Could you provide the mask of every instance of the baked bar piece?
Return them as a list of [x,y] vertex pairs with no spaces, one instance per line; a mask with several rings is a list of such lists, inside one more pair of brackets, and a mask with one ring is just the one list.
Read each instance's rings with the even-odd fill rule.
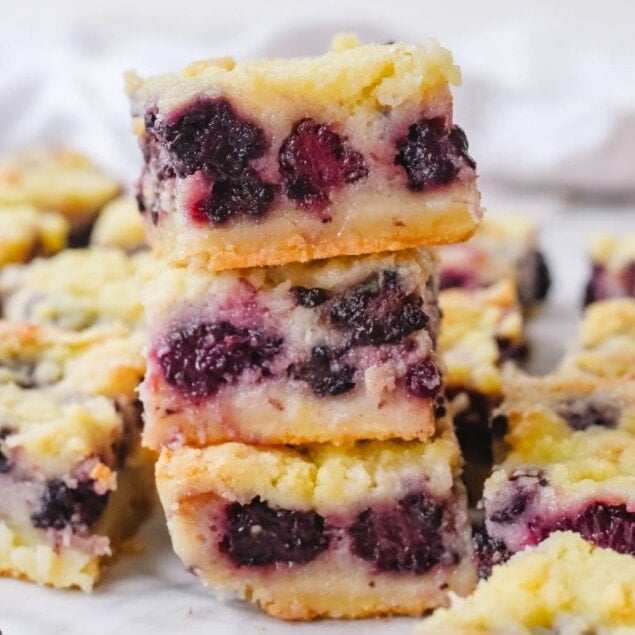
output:
[[146,247],[144,224],[136,200],[131,197],[124,196],[114,200],[106,205],[99,214],[91,233],[90,243],[95,246],[120,248],[128,253],[133,253]]
[[542,633],[612,635],[632,635],[635,631],[635,558],[597,547],[571,532],[557,532],[540,545],[513,556],[509,562],[497,568],[489,579],[480,581],[476,591],[466,598],[453,597],[451,609],[438,609],[432,616],[421,623],[417,630],[418,635],[538,635]]
[[518,298],[525,312],[535,307],[546,298],[551,284],[551,277],[546,261],[538,245],[536,226],[529,217],[521,214],[506,214],[498,216],[489,215],[481,224],[478,230],[469,242],[444,246],[439,250],[441,262],[441,290],[456,287],[472,290],[488,286],[506,278],[515,279]]
[[527,546],[535,545],[556,530],[572,530],[600,546],[635,555],[635,394],[632,383],[593,380],[554,375],[542,378],[518,377],[510,381],[505,390],[505,400],[493,420],[494,431],[500,433],[503,440],[501,451],[502,460],[485,484],[483,500],[485,512],[486,534],[478,537],[482,574],[486,574],[490,565]]
[[500,395],[502,386],[500,366],[503,362],[511,360],[522,361],[528,354],[527,344],[523,330],[523,320],[518,303],[513,280],[507,279],[486,288],[472,291],[457,288],[440,291],[439,302],[443,317],[439,342],[439,347],[447,367],[446,382],[449,388],[476,392],[483,394]]
[[353,37],[340,37],[331,51],[322,57],[239,62],[226,58],[194,63],[180,73],[143,79],[131,73],[127,79],[133,114],[145,162],[138,189],[150,242],[160,257],[213,270],[280,264],[335,256],[364,254],[465,240],[474,232],[481,215],[473,161],[463,131],[452,123],[452,104],[448,83],[460,83],[460,74],[449,53],[432,40],[421,46],[394,44],[361,46]]
[[490,472],[492,461],[492,440],[489,424],[493,410],[501,400],[503,380],[501,366],[511,360],[522,360],[527,356],[528,350],[523,330],[523,317],[518,303],[513,279],[508,278],[490,286],[473,290],[458,288],[446,289],[439,294],[439,303],[443,317],[439,340],[439,353],[446,368],[445,383],[446,394],[452,401],[456,431],[466,462],[465,476],[471,502],[479,501],[483,481]]
[[29,324],[2,323],[0,327],[0,575],[10,575],[57,587],[78,587],[89,591],[100,575],[101,566],[114,552],[121,541],[133,533],[148,511],[152,496],[152,462],[148,452],[140,447],[140,411],[135,398],[135,388],[143,373],[142,343],[138,334],[128,335],[121,329],[105,328],[79,334],[58,331]]
[[149,329],[148,371],[140,392],[146,412],[145,443],[154,448],[184,444],[198,446],[233,440],[259,444],[330,442],[338,443],[360,439],[425,438],[433,433],[435,400],[440,399],[442,379],[434,351],[439,320],[434,259],[432,252],[416,250],[351,258],[338,258],[302,264],[215,273],[152,263],[142,287]]
[[581,322],[579,340],[574,349],[568,352],[559,365],[559,371],[567,374],[578,373],[589,376],[629,379],[635,378],[635,298],[616,298],[594,302],[586,308]]
[[43,390],[23,389],[13,384],[0,385],[0,412],[2,419],[0,456],[0,575],[10,575],[57,587],[78,587],[89,591],[100,575],[100,563],[113,552],[123,539],[133,533],[147,512],[152,492],[152,465],[137,452],[122,454],[121,449],[127,445],[122,418],[111,401],[103,396],[64,396]]
[[72,244],[85,243],[94,219],[99,209],[120,192],[120,184],[101,170],[85,155],[71,151],[59,149],[37,149],[0,157],[0,204],[5,205],[29,204],[43,210],[58,212],[65,216],[70,224]]
[[143,309],[140,298],[139,286],[135,279],[136,271],[143,262],[149,260],[149,255],[141,253],[130,256],[117,249],[92,248],[67,250],[47,259],[37,259],[27,265],[12,265],[4,268],[0,275],[0,304],[4,318],[14,321],[30,321],[55,325],[66,329],[79,330],[105,323],[119,322],[135,327],[143,326]]
[[616,297],[635,297],[635,234],[631,234],[619,237],[611,236],[598,236],[591,245],[590,254],[592,269],[590,277],[585,289],[584,304],[587,305],[596,301]]
[[431,608],[447,604],[449,590],[462,595],[472,590],[475,580],[465,499],[458,477],[461,459],[452,431],[446,428],[427,442],[375,441],[339,446],[327,444],[273,449],[230,443],[199,449],[163,450],[157,466],[157,483],[176,554],[210,587],[229,590],[260,605],[268,614],[291,621],[322,617],[349,618],[384,615],[419,615]]
[[59,214],[52,212],[42,212],[28,205],[5,206],[0,205],[0,268],[9,263],[25,263],[38,256],[47,256],[57,253],[65,247],[69,228],[66,220]]
[[119,411],[125,414],[130,423],[139,427],[139,407],[136,390],[145,372],[145,360],[142,353],[146,338],[141,331],[131,331],[122,325],[108,325],[76,332],[24,322],[11,322],[0,320],[0,384],[12,383],[26,389],[30,388],[47,389],[71,393],[79,391],[92,395],[105,395],[115,402]]

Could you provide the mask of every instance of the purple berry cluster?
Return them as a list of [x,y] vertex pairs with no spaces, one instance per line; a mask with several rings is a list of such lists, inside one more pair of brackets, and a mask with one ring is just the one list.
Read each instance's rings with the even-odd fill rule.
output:
[[617,427],[621,412],[620,408],[616,404],[611,402],[601,401],[596,397],[579,397],[564,401],[556,407],[557,414],[565,420],[570,428],[575,431],[583,431],[592,426],[597,426],[612,429]]
[[625,266],[621,272],[617,275],[610,272],[602,265],[593,265],[591,276],[586,286],[583,302],[585,306],[594,302],[607,299],[614,297],[635,297],[635,260]]
[[493,538],[489,535],[484,527],[479,527],[474,530],[473,535],[474,551],[477,567],[477,572],[480,579],[488,578],[494,566],[505,562],[510,558],[512,554],[507,547],[504,542]]
[[[415,293],[405,293],[398,274],[395,270],[387,270],[375,275],[335,296],[323,289],[317,288],[294,287],[290,290],[296,302],[306,308],[320,308],[325,319],[336,329],[344,333],[344,341],[338,349],[322,345],[314,348],[309,359],[289,367],[288,373],[291,378],[307,382],[316,396],[334,396],[348,392],[355,387],[355,367],[342,361],[342,357],[353,347],[391,345],[404,342],[408,336],[426,326],[430,320],[422,309],[423,302],[421,297]],[[409,368],[406,379],[406,390],[415,397],[430,397],[435,395],[441,387],[441,379],[438,368],[432,360],[426,360]]]
[[311,119],[305,119],[297,123],[292,133],[282,144],[279,153],[279,165],[283,190],[288,198],[297,202],[301,208],[320,208],[328,203],[330,191],[347,183],[353,183],[367,176],[368,170],[362,154],[352,149],[349,144],[328,125],[315,122]]
[[355,368],[340,361],[337,352],[325,346],[317,346],[312,350],[310,359],[298,364],[293,364],[289,367],[288,372],[290,378],[307,382],[316,396],[336,396],[347,392],[353,389],[355,385],[353,378],[355,373]]
[[394,164],[402,167],[406,170],[408,188],[414,192],[449,184],[457,175],[462,165],[466,164],[473,169],[476,164],[468,153],[468,143],[464,131],[457,126],[450,127],[444,118],[438,117],[430,119],[421,119],[409,127],[407,136],[399,139],[396,144],[398,152],[394,160]]
[[547,486],[549,481],[541,470],[534,469],[518,468],[509,477],[511,487],[506,491],[506,495],[488,515],[491,522],[499,524],[508,524],[514,521],[527,510],[535,498],[540,488]]
[[443,506],[432,500],[422,492],[406,496],[393,507],[379,510],[370,508],[360,513],[349,529],[353,553],[364,560],[371,562],[380,571],[410,572],[420,574],[429,570],[441,561],[445,551],[441,530],[444,513]]
[[259,372],[262,377],[270,376],[269,363],[281,350],[282,338],[272,336],[255,327],[237,327],[226,321],[216,322],[203,322],[190,323],[183,327],[178,327],[169,332],[156,351],[157,358],[168,383],[179,388],[192,397],[207,397],[215,394],[222,385],[235,383],[243,372],[248,369]]
[[200,98],[166,120],[159,122],[153,112],[147,114],[145,123],[146,133],[151,140],[155,138],[165,150],[169,159],[168,164],[159,170],[160,178],[185,177],[198,172],[204,174],[211,184],[211,194],[193,210],[194,219],[220,225],[233,217],[242,215],[254,217],[262,216],[274,200],[276,188],[273,184],[265,182],[250,163],[263,156],[269,145],[263,131],[260,127],[238,115],[228,100],[223,98]]
[[595,502],[585,508],[578,513],[555,521],[549,524],[544,524],[537,521],[530,526],[536,542],[540,542],[556,531],[572,531],[578,533],[585,539],[601,547],[610,548],[620,553],[635,555],[635,512],[627,510],[626,505],[612,505],[601,502]]
[[[278,195],[282,195],[302,210],[317,211],[323,223],[331,220],[328,212],[320,213],[331,201],[331,195],[336,190],[364,179],[370,174],[369,159],[353,147],[347,137],[336,131],[334,124],[318,121],[307,117],[295,122],[275,154],[262,127],[240,115],[226,97],[200,97],[163,119],[159,117],[155,106],[149,107],[144,118],[146,132],[142,146],[146,165],[154,161],[157,179],[184,178],[196,173],[204,175],[210,190],[202,199],[191,205],[190,213],[194,221],[222,225],[236,217],[259,218],[268,212]],[[456,177],[462,165],[476,166],[468,153],[467,138],[458,126],[449,126],[443,117],[421,119],[410,126],[406,136],[396,141],[394,164],[406,169],[408,189],[415,191],[446,185]],[[270,169],[266,179],[261,175],[266,156],[275,162],[275,171]],[[139,200],[141,212],[147,208],[140,192]]]
[[249,504],[234,503],[226,507],[226,524],[224,536],[219,544],[219,550],[227,555],[238,566],[265,566],[278,563],[307,563],[328,548],[330,540],[326,531],[324,518],[315,512],[284,509],[274,509],[264,502],[257,496]]
[[[308,358],[289,364],[285,375],[294,380],[306,382],[316,396],[338,396],[355,388],[357,367],[344,359],[353,347],[403,344],[412,333],[425,327],[430,320],[422,309],[423,299],[415,293],[407,293],[403,290],[397,272],[391,270],[376,274],[336,296],[322,288],[291,287],[290,292],[297,304],[308,309],[320,311],[322,318],[344,335],[341,344],[336,347],[323,344],[314,346]],[[159,344],[155,353],[166,380],[191,397],[206,397],[214,395],[224,385],[237,383],[244,370],[254,371],[260,380],[274,377],[270,364],[283,348],[283,337],[265,332],[257,327],[238,327],[226,321],[216,322],[197,321],[171,329]],[[405,381],[406,390],[415,397],[430,398],[439,392],[442,382],[439,369],[433,359],[426,359],[408,368]]]
[[421,309],[423,302],[421,297],[414,293],[405,293],[400,284],[397,271],[385,271],[382,275],[374,274],[366,280],[343,293],[332,302],[329,312],[329,320],[334,327],[346,331],[348,335],[349,345],[378,345],[395,343],[427,325],[429,318]]
[[333,541],[336,534],[347,533],[350,539],[351,551],[355,556],[371,563],[379,571],[407,572],[422,574],[447,558],[447,552],[442,540],[442,528],[446,508],[421,492],[408,495],[391,507],[379,509],[370,508],[358,514],[350,525],[336,527],[315,512],[273,508],[256,496],[249,504],[232,503],[225,508],[225,527],[218,549],[230,558],[234,564],[241,566],[265,566],[278,563],[307,563],[325,551]]
[[91,480],[80,481],[75,487],[70,487],[65,481],[58,479],[48,480],[44,493],[39,502],[39,508],[30,516],[33,526],[43,529],[53,529],[60,530],[70,525],[74,533],[82,533],[94,525],[100,517],[105,508],[109,497],[108,493],[100,494],[95,491],[95,482]]
[[[0,474],[9,472],[12,468],[12,463],[9,457],[5,453],[4,454],[0,446]],[[12,429],[8,427],[0,427],[0,445],[1,447],[1,442],[5,439],[12,433]]]
[[[635,512],[627,510],[626,505],[613,505],[597,501],[575,513],[550,521],[538,516],[529,521],[527,527],[529,532],[525,546],[538,544],[557,531],[572,531],[579,534],[586,540],[604,548],[610,548],[620,553],[635,555]],[[475,531],[474,536],[475,550],[480,577],[489,577],[492,566],[506,561],[512,554],[504,542],[493,538],[483,528]],[[515,506],[506,508],[507,513],[499,512],[496,518],[491,514],[489,520],[497,524],[510,522],[524,511],[527,504],[526,495],[522,493],[513,499]]]

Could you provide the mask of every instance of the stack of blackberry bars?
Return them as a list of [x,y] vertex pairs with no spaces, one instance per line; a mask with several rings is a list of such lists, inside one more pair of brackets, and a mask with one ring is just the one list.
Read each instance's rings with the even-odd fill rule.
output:
[[232,590],[280,618],[351,617],[398,614],[417,615],[447,602],[448,592],[469,593],[475,582],[466,500],[460,477],[462,460],[443,397],[443,369],[435,351],[439,325],[437,263],[430,246],[468,239],[481,219],[474,167],[463,132],[453,124],[449,84],[460,80],[449,53],[432,41],[418,48],[401,44],[361,46],[351,37],[339,37],[330,53],[318,58],[235,63],[231,58],[195,63],[180,73],[143,80],[131,74],[127,82],[145,163],[139,184],[139,202],[157,261],[147,272],[143,292],[149,330],[148,369],[141,391],[146,417],[145,443],[160,452],[156,478],[175,552],[210,587]]

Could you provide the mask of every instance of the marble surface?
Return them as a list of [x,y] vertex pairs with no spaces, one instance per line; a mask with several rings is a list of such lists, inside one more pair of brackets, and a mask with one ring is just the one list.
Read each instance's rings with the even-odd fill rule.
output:
[[[415,620],[401,619],[354,622],[321,622],[310,624],[285,624],[266,617],[250,606],[231,599],[218,599],[203,588],[195,577],[185,571],[173,553],[158,509],[139,535],[144,548],[140,554],[123,557],[112,566],[97,589],[91,594],[50,590],[23,582],[6,579],[0,579],[0,630],[3,635],[25,635],[70,634],[112,635],[123,626],[128,634],[143,635],[175,633],[186,635],[218,633],[229,635],[283,635],[297,632],[303,635],[352,634],[360,631],[380,635],[412,632]],[[635,232],[635,209],[598,205],[566,204],[556,199],[533,197],[520,201],[516,195],[512,206],[504,198],[492,196],[485,198],[498,201],[491,209],[516,208],[534,214],[542,229],[541,240],[554,274],[554,284],[552,296],[542,312],[529,328],[534,352],[530,365],[532,372],[546,372],[553,366],[568,343],[574,338],[586,268],[584,246],[589,237],[599,232]]]

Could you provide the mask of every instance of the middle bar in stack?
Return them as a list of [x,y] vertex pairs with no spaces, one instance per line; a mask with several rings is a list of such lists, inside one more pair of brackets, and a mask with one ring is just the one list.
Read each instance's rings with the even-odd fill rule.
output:
[[339,443],[363,439],[425,439],[434,433],[434,401],[441,388],[441,375],[435,352],[439,321],[434,255],[420,250],[217,273],[173,267],[152,267],[143,292],[150,332],[147,375],[141,391],[149,423],[145,431],[145,443],[152,447],[187,445],[199,446],[231,440],[262,444],[329,442]]
[[437,262],[429,246],[468,238],[481,220],[474,168],[463,132],[453,124],[448,82],[459,78],[449,53],[432,42],[420,48],[403,45],[363,46],[341,37],[333,51],[319,58],[234,63],[229,59],[193,64],[180,74],[144,80],[131,75],[129,87],[145,162],[138,192],[150,243],[161,262],[148,268],[143,291],[149,329],[148,370],[141,392],[146,414],[145,444],[162,451],[156,478],[176,554],[210,586],[234,590],[280,618],[299,619],[420,613],[448,602],[448,592],[468,593],[475,581],[464,488],[460,484],[461,456],[443,401],[443,374],[435,352],[439,323]]

